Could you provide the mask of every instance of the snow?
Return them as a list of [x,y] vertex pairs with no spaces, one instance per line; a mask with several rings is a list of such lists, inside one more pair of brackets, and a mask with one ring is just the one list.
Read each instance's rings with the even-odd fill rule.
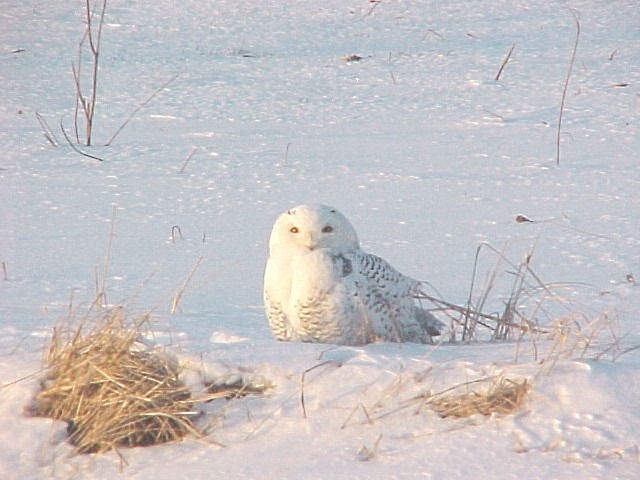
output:
[[[0,15],[0,259],[7,272],[0,271],[0,478],[7,478],[343,478],[637,478],[640,467],[640,376],[639,290],[640,146],[640,13],[635,2],[450,2],[352,1],[298,2],[204,1],[108,2],[103,38],[93,147],[80,147],[104,159],[101,163],[76,154],[64,141],[58,123],[72,131],[74,98],[72,67],[84,26],[84,2],[29,2],[1,2]],[[488,243],[516,264],[532,251],[532,268],[555,295],[548,302],[549,323],[563,319],[592,343],[585,352],[571,335],[562,346],[558,339],[418,345],[377,344],[355,348],[278,343],[270,335],[260,301],[269,229],[278,213],[302,202],[334,204],[354,223],[365,249],[387,259],[402,272],[427,281],[450,302],[466,302],[477,246]],[[204,406],[212,433],[205,439],[134,449],[99,456],[75,454],[65,440],[65,424],[22,414],[37,388],[44,348],[54,327],[71,307],[80,310],[90,303],[107,264],[107,299],[135,311],[152,311],[156,337],[186,364],[195,383],[202,374],[245,374],[274,383],[269,395]],[[422,393],[498,373],[531,380],[533,389],[524,409],[512,416],[456,420],[440,418],[415,398]],[[581,36],[565,105],[559,166],[554,162],[558,109],[576,32],[571,7],[580,18]],[[177,74],[132,120],[108,147],[103,145],[136,107]],[[509,293],[509,282],[497,285],[486,307],[497,310]],[[483,246],[478,266],[482,276],[491,271],[498,257]],[[200,262],[173,315],[171,303],[200,257]],[[60,146],[45,141],[36,111],[49,123]],[[512,44],[516,47],[498,82],[493,79]],[[535,222],[514,222],[519,213]],[[342,58],[356,54],[363,59],[347,62]]]

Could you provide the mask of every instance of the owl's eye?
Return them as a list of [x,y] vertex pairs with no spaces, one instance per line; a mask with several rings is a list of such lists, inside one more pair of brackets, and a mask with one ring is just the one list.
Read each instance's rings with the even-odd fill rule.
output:
[[324,233],[329,233],[333,231],[333,227],[328,225],[322,229],[323,234]]
[[299,233],[299,229],[295,226],[290,228],[290,232],[295,234],[298,233]]

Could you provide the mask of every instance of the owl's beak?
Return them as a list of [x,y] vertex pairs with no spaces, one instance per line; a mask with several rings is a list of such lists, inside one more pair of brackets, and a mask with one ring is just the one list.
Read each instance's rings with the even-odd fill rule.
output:
[[317,237],[315,235],[311,234],[310,234],[307,240],[307,247],[312,251],[317,247],[318,241]]

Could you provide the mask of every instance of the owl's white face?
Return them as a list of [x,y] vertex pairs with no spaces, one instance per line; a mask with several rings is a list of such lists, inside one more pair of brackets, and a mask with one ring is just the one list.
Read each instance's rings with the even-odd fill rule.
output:
[[280,215],[273,226],[269,242],[269,246],[271,253],[280,247],[287,247],[296,246],[310,251],[320,248],[329,248],[354,249],[359,248],[359,242],[355,230],[346,217],[334,208],[323,205],[299,205]]

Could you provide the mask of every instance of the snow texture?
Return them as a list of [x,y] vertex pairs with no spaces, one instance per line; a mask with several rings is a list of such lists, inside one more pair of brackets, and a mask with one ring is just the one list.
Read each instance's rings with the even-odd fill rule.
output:
[[[0,418],[0,478],[247,478],[463,479],[637,478],[640,467],[640,341],[638,330],[640,259],[640,10],[635,2],[338,1],[310,2],[200,1],[108,2],[102,39],[93,147],[79,147],[105,161],[99,162],[73,152],[61,134],[60,123],[72,134],[75,98],[72,68],[84,29],[84,2],[28,2],[0,2]],[[275,341],[262,305],[262,282],[272,221],[282,211],[301,202],[335,205],[353,223],[367,251],[387,260],[411,278],[428,281],[447,301],[466,303],[478,245],[489,244],[515,263],[531,252],[531,267],[548,289],[543,313],[536,302],[521,307],[544,318],[546,327],[563,324],[557,335],[502,342],[443,343],[438,345],[378,343],[357,347]],[[108,303],[122,303],[132,312],[151,311],[157,341],[181,358],[191,385],[217,375],[262,377],[275,385],[268,395],[205,405],[208,439],[122,450],[121,454],[77,455],[65,440],[65,424],[22,414],[37,388],[44,349],[54,326],[72,310],[85,311],[104,280]],[[531,380],[532,391],[523,409],[512,416],[442,419],[419,401],[428,393],[498,374]],[[560,142],[560,165],[556,165],[556,132],[561,96],[577,28],[571,8],[580,20],[581,34],[567,93]],[[484,307],[499,312],[509,295],[509,266],[507,262]],[[476,266],[481,278],[495,267],[497,255],[482,248]],[[110,146],[103,146],[133,111],[168,81],[135,115]],[[49,125],[55,146],[45,139],[36,112]],[[174,314],[171,303],[196,265]],[[514,50],[498,81],[495,75],[513,45]],[[514,222],[518,214],[533,221]]]

